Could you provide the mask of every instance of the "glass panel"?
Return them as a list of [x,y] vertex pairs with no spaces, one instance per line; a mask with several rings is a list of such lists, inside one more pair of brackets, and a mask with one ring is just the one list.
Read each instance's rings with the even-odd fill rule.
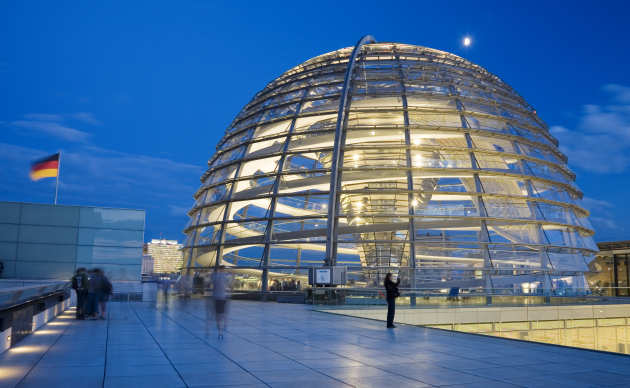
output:
[[525,224],[511,223],[499,221],[487,221],[487,225],[490,241],[496,243],[534,244],[542,244],[537,224]]
[[328,192],[330,185],[330,178],[329,173],[317,172],[304,172],[300,174],[282,175],[279,188],[279,193],[282,194],[316,192]]
[[462,124],[461,119],[459,114],[455,112],[451,113],[444,113],[426,112],[414,111],[410,110],[408,114],[410,126],[411,125],[438,126],[462,128]]
[[259,126],[256,130],[254,137],[256,139],[264,137],[273,136],[278,135],[284,133],[288,133],[292,120],[285,120],[283,121],[279,121]]
[[[2,257],[4,261],[11,260],[9,261],[14,261],[16,258],[17,249],[16,242],[10,242],[12,243],[4,242],[0,242],[0,257]],[[6,264],[5,267],[6,269]]]
[[532,186],[533,194],[537,197],[544,199],[561,202],[572,204],[576,203],[575,202],[565,189],[542,181],[532,180]]
[[364,145],[368,144],[372,144],[376,146],[387,144],[394,144],[405,145],[405,135],[403,129],[376,129],[366,129],[362,130],[352,129],[347,130],[346,135],[346,145],[356,144],[360,144]]
[[517,173],[522,173],[521,166],[518,158],[505,155],[483,154],[476,151],[475,156],[478,164],[481,169],[496,171],[501,171]]
[[526,182],[512,177],[494,176],[480,176],[480,179],[483,190],[483,192],[491,194],[501,194],[513,196],[528,196],[527,186]]
[[315,86],[309,89],[308,93],[308,97],[328,97],[333,95],[337,95],[341,93],[344,84],[334,84],[332,85],[327,85]]
[[433,145],[447,147],[468,148],[464,135],[462,133],[458,133],[454,131],[436,130],[430,130],[418,128],[410,128],[411,145],[416,146],[429,145]]
[[204,186],[210,185],[227,180],[233,178],[237,167],[237,165],[232,165],[225,168],[217,170],[210,175],[204,182]]
[[[530,269],[539,270],[541,267],[541,253],[536,249],[527,247],[523,247],[515,245],[489,245],[488,249],[493,268],[501,269]],[[504,287],[508,285],[507,283]]]
[[511,198],[484,197],[483,199],[485,207],[489,217],[498,218],[523,219],[541,219],[536,215],[535,208],[536,210],[535,204],[529,204],[528,201]]
[[564,162],[559,160],[552,152],[528,145],[520,142],[518,146],[522,153],[528,156],[540,159],[558,164],[564,164]]
[[79,221],[79,208],[77,207],[30,204],[22,204],[21,224],[42,225],[78,226]]
[[327,214],[328,208],[328,195],[323,195],[311,194],[313,195],[295,196],[282,196],[277,198],[276,208],[278,212],[286,213],[292,215],[299,216],[323,215]]
[[503,139],[488,137],[484,137],[475,135],[471,135],[472,140],[475,148],[486,150],[503,152],[512,153],[517,153],[511,141]]
[[298,117],[296,121],[295,128],[295,133],[306,131],[320,131],[327,130],[334,131],[336,126],[337,116],[336,114],[329,114],[325,115],[309,116],[302,117]]
[[289,146],[289,151],[308,150],[320,148],[328,147],[332,148],[334,141],[334,132],[316,132],[312,133],[308,133],[300,135],[292,135]]
[[230,216],[227,220],[237,220],[254,219],[267,218],[271,202],[271,198],[261,198],[259,199],[244,201],[238,201],[232,203]]
[[327,224],[327,220],[320,218],[299,219],[282,219],[273,221],[272,232],[274,241],[317,241],[326,239]]
[[571,183],[570,179],[563,173],[559,170],[555,168],[545,164],[540,163],[536,163],[529,160],[524,160],[523,162],[527,169],[528,173],[534,176],[562,182],[565,183]]
[[505,121],[499,118],[495,118],[479,117],[470,115],[466,115],[465,118],[467,123],[470,128],[476,129],[487,130],[502,133],[508,133]]
[[83,245],[119,246],[130,247],[143,247],[144,231],[122,230],[99,229],[85,228],[80,228],[79,233],[78,244]]
[[[75,262],[49,262],[45,261],[35,262],[17,261],[15,264],[15,277],[23,279],[70,279],[74,273],[75,267]],[[133,280],[137,280],[139,278],[140,270],[139,269]]]
[[58,244],[53,242],[53,244],[29,244],[19,243],[17,250],[17,260],[25,261],[48,262],[75,262],[77,254],[77,249],[76,245],[66,245]]
[[203,204],[206,205],[221,201],[226,200],[229,194],[230,190],[232,184],[226,184],[222,185],[216,186],[207,190],[205,197],[199,197],[201,198],[205,198]]
[[412,161],[412,166],[418,168],[470,168],[472,167],[469,153],[463,152],[439,151],[437,150],[433,151],[423,150],[413,150],[411,155]]
[[246,246],[242,246],[228,247],[224,248],[224,252],[223,261],[234,265],[245,266],[256,266],[260,265],[264,249],[264,245],[250,245]]
[[0,218],[6,223],[14,223],[16,224],[20,222],[20,208],[21,204],[16,203],[4,202],[0,202]]
[[242,146],[228,151],[221,154],[211,163],[210,167],[211,169],[224,164],[237,160],[242,158],[246,149],[246,146]]
[[244,143],[251,139],[252,136],[254,131],[253,129],[249,129],[249,130],[244,131],[233,136],[229,138],[220,146],[219,150],[224,150],[230,148],[235,145]]
[[359,113],[355,112],[351,112],[348,116],[347,123],[347,127],[367,127],[371,128],[375,126],[404,126],[404,116],[402,111],[398,112],[381,112],[377,113],[363,112]]
[[263,156],[272,154],[277,153],[282,151],[286,138],[276,138],[264,141],[259,141],[251,143],[248,151],[245,155],[246,158],[262,157]]
[[553,267],[556,271],[588,271],[588,267],[584,260],[584,256],[577,251],[561,249],[549,249],[547,253],[551,263]]
[[352,100],[349,108],[353,111],[364,109],[372,109],[376,108],[380,109],[388,107],[398,109],[402,108],[402,98],[399,96],[377,96],[365,95],[365,94],[352,95]]
[[214,206],[203,208],[201,212],[201,216],[198,221],[198,224],[201,225],[209,223],[214,223],[223,221],[223,216],[225,205],[217,205],[219,206]]
[[76,243],[78,229],[70,227],[49,226],[20,225],[19,237],[21,242],[42,243],[74,244]]
[[90,263],[94,266],[98,266],[104,264],[131,265],[134,266],[141,265],[142,257],[142,248],[140,247],[131,248],[123,247],[109,247],[87,246],[79,246],[77,250],[77,262],[86,263]]
[[261,175],[277,172],[278,163],[280,159],[280,155],[261,159],[252,160],[244,162],[241,168],[240,177],[245,177]]
[[409,94],[411,95],[407,95],[407,103],[408,107],[426,108],[449,109],[457,109],[455,101],[451,99],[442,97],[434,97],[419,95]]
[[318,111],[337,110],[339,103],[339,98],[328,98],[326,99],[322,99],[304,102],[302,105],[301,113],[320,112]]
[[299,105],[298,103],[288,105],[284,105],[274,108],[266,110],[263,115],[260,121],[261,123],[282,118],[287,116],[291,116],[295,114]]
[[0,224],[0,241],[17,241],[18,237],[18,227],[20,227],[16,224]]
[[258,178],[247,180],[242,180],[236,183],[236,187],[232,194],[232,200],[236,200],[270,195],[272,192],[275,180],[275,176],[262,176]]
[[[416,204],[414,207],[414,214],[418,215],[429,216],[469,217],[471,216],[478,217],[480,214],[476,202],[476,198],[474,202],[471,198],[466,199],[452,198],[452,200],[431,200],[426,203],[426,200],[421,200],[415,199],[412,203]],[[448,196],[442,196],[441,199],[447,199]]]
[[206,245],[217,244],[220,242],[221,230],[221,224],[207,226],[196,229],[196,239],[194,245],[198,246],[201,245]]

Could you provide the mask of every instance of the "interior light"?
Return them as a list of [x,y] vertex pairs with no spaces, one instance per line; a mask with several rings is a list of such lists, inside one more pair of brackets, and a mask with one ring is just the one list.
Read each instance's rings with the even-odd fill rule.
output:
[[371,135],[375,135],[375,131],[371,131]]
[[359,154],[354,154],[353,157],[354,160],[357,161],[360,159],[360,158]]
[[411,206],[415,206],[414,207],[418,205],[418,201],[415,199],[413,199],[411,204],[413,205]]
[[421,141],[419,138],[417,138],[413,140],[413,144],[415,145],[419,145]]

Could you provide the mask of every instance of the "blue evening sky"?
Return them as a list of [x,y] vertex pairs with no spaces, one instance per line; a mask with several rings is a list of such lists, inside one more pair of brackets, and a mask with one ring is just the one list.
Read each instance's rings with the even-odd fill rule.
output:
[[[353,45],[363,34],[372,33],[378,41],[416,44],[453,52],[480,65],[501,77],[537,109],[561,144],[585,197],[584,205],[591,210],[597,241],[630,239],[630,109],[630,48],[627,23],[630,6],[620,2],[582,2],[377,1],[255,2],[167,1],[0,1],[0,200],[39,202],[51,202],[54,194],[54,179],[31,182],[27,174],[31,160],[63,150],[60,203],[147,209],[146,239],[161,237],[182,240],[187,211],[204,169],[226,127],[252,95],[284,71],[316,55]],[[467,33],[473,38],[473,45],[465,49],[460,42]]]

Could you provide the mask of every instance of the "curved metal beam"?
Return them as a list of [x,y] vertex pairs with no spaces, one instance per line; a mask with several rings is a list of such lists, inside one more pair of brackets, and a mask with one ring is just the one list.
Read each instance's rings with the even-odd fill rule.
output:
[[338,223],[337,219],[339,202],[338,199],[340,188],[340,172],[342,165],[341,157],[343,144],[344,132],[344,127],[348,108],[350,104],[348,100],[350,94],[350,90],[356,59],[363,45],[376,42],[372,35],[365,35],[356,44],[349,59],[339,103],[335,134],[333,153],[332,158],[330,187],[328,209],[328,221],[326,251],[326,265],[335,265],[337,253],[336,231]]

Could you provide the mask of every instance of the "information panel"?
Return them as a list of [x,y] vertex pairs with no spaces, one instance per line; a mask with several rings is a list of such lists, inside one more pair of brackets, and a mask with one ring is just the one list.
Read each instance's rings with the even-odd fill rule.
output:
[[325,269],[316,269],[315,272],[315,283],[318,284],[330,284],[331,282],[331,269],[327,268]]

